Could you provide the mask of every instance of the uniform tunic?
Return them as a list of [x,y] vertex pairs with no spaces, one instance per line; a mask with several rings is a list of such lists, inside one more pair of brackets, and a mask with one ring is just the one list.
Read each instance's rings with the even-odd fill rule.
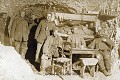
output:
[[50,32],[52,30],[56,27],[54,23],[55,22],[46,22],[48,21],[44,19],[44,20],[41,21],[38,26],[35,34],[35,39],[36,39],[38,43],[43,44],[46,38],[51,35]]
[[21,40],[26,41],[28,40],[29,30],[30,32],[28,25],[27,20],[26,22],[23,18],[19,17],[21,18],[16,18],[13,22],[13,23],[11,31],[11,37],[15,37],[13,38],[17,41],[23,41]]
[[4,36],[5,26],[4,19],[2,18],[0,18],[0,40],[2,44],[4,44],[4,40],[5,34]]
[[61,47],[62,49],[62,38],[58,36],[57,37],[51,36],[49,36],[45,42],[45,43],[43,47],[43,53],[44,53],[41,58],[41,70],[45,70],[45,68],[51,65],[52,58],[52,54],[54,57],[59,57],[59,52],[58,47]]
[[71,42],[72,43],[72,47],[75,48],[81,48],[81,46],[82,44],[85,48],[86,46],[86,44],[84,39],[81,35],[77,34],[73,34],[69,36],[67,40],[67,42]]
[[114,46],[114,42],[108,38],[104,38],[106,39],[106,42],[104,42],[103,43],[102,38],[98,38],[96,39],[88,46],[94,49],[105,50],[111,50],[111,46]]

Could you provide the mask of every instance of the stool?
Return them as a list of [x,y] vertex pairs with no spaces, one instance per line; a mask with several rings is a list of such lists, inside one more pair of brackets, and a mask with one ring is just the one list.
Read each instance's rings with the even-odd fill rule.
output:
[[[55,74],[54,70],[55,72],[55,65],[60,63],[62,64],[60,65],[62,68],[62,74],[65,75],[67,71],[69,71],[71,75],[72,70],[72,66],[71,59],[67,58],[60,57],[62,58],[54,58],[53,61],[52,67],[53,66],[52,70],[52,74]],[[56,64],[55,63],[56,61]]]
[[95,71],[95,66],[98,62],[98,59],[94,58],[80,58],[81,62],[80,75],[83,79],[85,71],[86,66],[92,66],[90,70],[90,74],[93,78],[94,77]]

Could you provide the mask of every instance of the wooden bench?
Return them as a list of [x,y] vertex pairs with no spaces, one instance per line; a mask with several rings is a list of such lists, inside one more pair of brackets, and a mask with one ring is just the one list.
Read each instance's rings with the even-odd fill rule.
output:
[[80,58],[81,62],[80,73],[80,75],[83,79],[84,75],[86,66],[91,66],[90,70],[90,74],[93,78],[94,77],[95,71],[95,66],[98,62],[98,59],[94,58]]

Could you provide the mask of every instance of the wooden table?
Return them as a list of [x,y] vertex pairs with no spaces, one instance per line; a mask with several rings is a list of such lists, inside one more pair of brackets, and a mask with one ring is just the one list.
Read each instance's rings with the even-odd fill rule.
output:
[[80,70],[80,74],[83,79],[84,75],[84,74],[86,66],[92,66],[92,68],[90,70],[90,75],[93,76],[94,76],[95,70],[95,65],[97,64],[98,60],[94,58],[95,54],[97,50],[95,49],[83,49],[77,48],[73,48],[72,51],[72,56],[73,58],[73,54],[90,54],[93,56],[90,58],[85,58],[87,57],[83,58],[80,58],[80,59],[82,62],[81,68],[77,70]]
[[73,48],[72,50],[72,54],[91,54],[92,56],[93,58],[96,51],[96,49],[83,49],[77,48]]
[[[72,52],[71,53],[72,55],[71,55],[71,59],[73,59],[74,58],[74,55],[78,54],[78,55],[91,55],[91,58],[94,58],[95,57],[96,49],[80,49],[80,48],[72,48]],[[87,58],[87,57],[84,57],[84,58]],[[73,61],[73,60],[72,61]]]

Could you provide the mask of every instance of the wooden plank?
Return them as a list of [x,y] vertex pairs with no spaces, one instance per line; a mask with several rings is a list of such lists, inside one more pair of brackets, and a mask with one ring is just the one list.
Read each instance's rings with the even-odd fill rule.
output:
[[96,21],[97,19],[97,15],[93,15],[85,14],[84,16],[83,14],[82,20],[85,21]]
[[62,13],[55,13],[56,18],[63,18],[65,20],[74,20],[87,21],[96,21],[98,16],[98,14],[76,14]]
[[94,14],[98,15],[99,13],[99,11],[87,11],[88,14]]
[[72,48],[72,50],[84,51],[96,51],[96,49],[86,49],[76,48]]
[[93,52],[89,51],[85,52],[87,51],[73,51],[72,54],[90,54],[94,55],[94,52],[92,51]]
[[62,13],[55,13],[56,17],[59,18],[57,17],[62,17],[66,20],[81,20],[82,19],[82,15],[74,14]]
[[89,66],[96,65],[98,63],[98,59],[94,58],[80,58],[81,61],[82,59],[83,64]]

